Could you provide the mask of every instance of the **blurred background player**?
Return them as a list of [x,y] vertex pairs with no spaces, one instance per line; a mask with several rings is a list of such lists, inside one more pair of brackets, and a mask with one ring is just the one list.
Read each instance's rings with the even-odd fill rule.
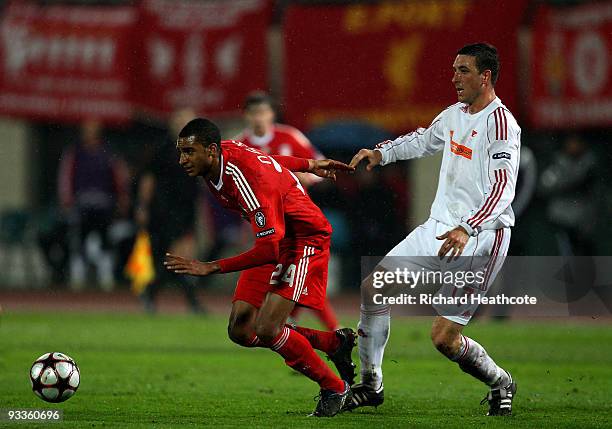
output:
[[105,290],[111,290],[114,285],[113,255],[110,249],[109,228],[116,215],[123,217],[127,216],[129,202],[127,190],[128,174],[127,167],[123,161],[102,138],[102,129],[99,120],[89,119],[82,124],[80,140],[76,145],[69,147],[63,152],[60,163],[58,182],[60,204],[69,224],[70,246],[70,283],[72,288],[81,289],[87,280],[87,274],[89,266],[95,266],[98,284]]
[[156,311],[155,300],[160,287],[165,283],[176,281],[184,292],[190,310],[195,313],[199,313],[203,310],[197,298],[194,280],[185,276],[169,276],[163,266],[163,257],[166,252],[179,253],[185,255],[195,256],[195,241],[194,232],[195,216],[199,192],[197,183],[188,177],[177,162],[176,139],[183,126],[197,115],[190,109],[179,109],[171,115],[167,137],[154,151],[153,158],[139,182],[136,212],[135,217],[138,225],[148,231],[151,241],[152,253],[155,265],[156,278],[140,295],[148,313]]
[[[248,127],[235,139],[266,153],[273,155],[290,156],[308,159],[323,159],[323,156],[301,131],[291,126],[277,123],[274,103],[271,97],[263,91],[256,91],[246,97],[243,107],[244,117]],[[335,331],[338,327],[338,321],[333,309],[327,300],[322,310],[314,312],[323,325],[330,331]],[[299,172],[295,174],[306,189],[322,179],[311,174]],[[292,314],[294,321],[298,318],[300,309],[296,308]]]
[[[257,91],[247,95],[243,106],[244,118],[248,127],[235,139],[260,150],[265,153],[273,155],[291,156],[309,159],[323,159],[323,156],[301,131],[291,126],[276,122],[276,113],[273,100],[266,92]],[[307,187],[319,181],[318,177],[305,173],[296,173],[303,186]]]

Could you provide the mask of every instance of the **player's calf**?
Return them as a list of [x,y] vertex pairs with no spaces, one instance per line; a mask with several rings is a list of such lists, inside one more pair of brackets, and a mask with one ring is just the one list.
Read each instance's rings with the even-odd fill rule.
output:
[[511,415],[513,398],[516,392],[516,386],[509,373],[502,369],[488,354],[482,345],[461,333],[463,326],[438,316],[433,324],[431,336],[432,341],[436,348],[451,360],[457,362],[461,370],[471,375],[489,386],[491,390],[482,402],[483,404],[488,401],[490,407],[488,415]]
[[489,386],[506,385],[509,381],[506,372],[494,362],[482,345],[461,333],[463,326],[457,323],[439,316],[435,319],[432,329],[431,337],[433,343],[437,349],[451,360],[457,362],[461,369]]
[[352,362],[352,351],[356,344],[356,334],[352,329],[348,328],[339,329],[332,332],[322,331],[290,324],[286,326],[299,333],[307,339],[313,348],[325,352],[329,360],[333,362],[337,369],[341,379],[352,385],[354,381],[356,365]]
[[[396,292],[391,285],[374,285],[374,274],[370,274],[361,284],[361,295],[360,318],[358,329],[359,340],[358,345],[361,364],[361,383],[374,391],[382,387],[382,363],[385,349],[390,333],[390,305],[377,303],[374,298],[378,293],[387,296],[393,296]],[[376,272],[385,269],[377,267]]]

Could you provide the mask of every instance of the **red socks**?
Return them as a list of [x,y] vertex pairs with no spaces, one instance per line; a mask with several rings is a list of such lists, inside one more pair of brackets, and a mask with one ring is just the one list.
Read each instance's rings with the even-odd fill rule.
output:
[[340,345],[340,341],[334,332],[328,332],[297,326],[290,325],[290,328],[298,332],[307,339],[313,348],[324,352],[328,354],[334,353]]
[[[318,383],[322,389],[331,390],[339,393],[344,391],[345,387],[343,382],[323,361],[315,351],[307,339],[297,331],[285,326],[280,334],[273,340],[270,348],[278,353],[284,358],[287,365]],[[335,334],[331,333],[335,338]]]
[[[322,351],[329,355],[334,353],[340,345],[340,341],[334,332],[321,331],[304,327],[291,325],[287,325],[285,326],[296,331],[308,340],[312,348]],[[253,337],[248,344],[241,344],[245,347],[268,347],[262,343],[256,335],[253,335]]]

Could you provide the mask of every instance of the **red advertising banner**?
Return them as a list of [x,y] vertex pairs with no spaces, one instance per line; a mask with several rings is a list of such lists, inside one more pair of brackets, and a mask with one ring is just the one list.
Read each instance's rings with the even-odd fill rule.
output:
[[266,37],[271,15],[271,3],[267,0],[236,0],[221,2],[206,2],[155,0],[146,0],[141,3],[139,39],[142,43],[141,49],[142,55],[137,70],[139,77],[136,87],[138,104],[147,111],[162,115],[176,108],[189,106],[204,114],[234,113],[238,111],[247,93],[253,90],[267,88],[267,51]]
[[529,114],[533,125],[548,128],[573,128],[591,126],[612,126],[612,1],[556,10],[545,6],[540,8],[533,30],[531,54],[531,95],[529,105]]
[[133,55],[131,34],[136,18],[136,9],[128,7],[41,6],[31,3],[15,1],[5,9],[0,26],[0,114],[67,121],[79,120],[85,117],[95,117],[110,121],[120,121],[128,119],[131,114],[130,83],[129,69]]
[[288,122],[302,128],[310,128],[328,120],[349,119],[365,120],[389,130],[402,131],[426,125],[445,107],[456,102],[455,92],[451,84],[452,64],[457,50],[465,44],[484,41],[494,44],[498,48],[502,64],[500,77],[496,89],[497,94],[510,109],[517,110],[517,30],[526,6],[525,0],[500,3],[483,0],[431,0],[425,1],[404,0],[343,6],[289,6],[284,23],[286,71],[285,94],[286,118]]

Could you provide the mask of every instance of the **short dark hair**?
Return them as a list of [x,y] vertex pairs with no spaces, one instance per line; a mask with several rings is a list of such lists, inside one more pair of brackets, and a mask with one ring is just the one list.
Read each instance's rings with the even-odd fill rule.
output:
[[187,123],[182,129],[179,134],[179,138],[195,136],[198,142],[205,146],[215,143],[219,145],[221,141],[221,136],[219,128],[210,120],[203,118],[196,118]]
[[256,105],[266,104],[274,110],[274,104],[273,100],[270,95],[263,91],[255,91],[247,95],[244,102],[243,106],[243,110],[245,111],[252,107]]
[[493,45],[486,43],[476,43],[474,44],[469,44],[461,48],[457,53],[457,55],[466,55],[475,57],[476,64],[479,74],[489,69],[491,72],[491,80],[493,85],[495,85],[499,76],[500,64],[497,50]]

